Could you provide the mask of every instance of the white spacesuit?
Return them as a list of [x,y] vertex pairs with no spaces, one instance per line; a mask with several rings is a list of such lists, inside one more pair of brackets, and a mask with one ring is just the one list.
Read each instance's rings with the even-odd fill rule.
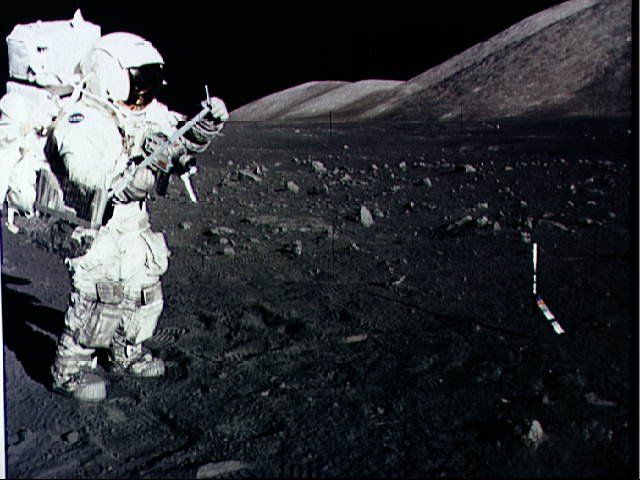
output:
[[52,101],[42,101],[17,92],[9,92],[0,99],[0,206],[7,200],[8,210],[7,228],[13,233],[18,233],[18,228],[14,222],[15,213],[22,213],[28,216],[33,215],[36,198],[36,182],[37,172],[48,167],[43,151],[46,139],[47,128],[58,111],[58,105]]
[[[82,256],[66,259],[72,281],[72,292],[52,371],[54,389],[81,400],[98,401],[106,397],[106,381],[97,373],[96,348],[109,348],[110,371],[144,377],[156,377],[165,374],[164,362],[142,349],[142,343],[152,336],[163,307],[163,298],[160,277],[167,269],[169,253],[163,235],[151,231],[145,201],[147,195],[155,186],[158,172],[148,167],[136,169],[135,160],[157,148],[158,138],[166,138],[175,132],[184,118],[153,98],[163,82],[163,58],[148,41],[130,33],[113,33],[101,37],[81,65],[85,86],[77,102],[68,104],[53,124],[45,150],[52,170],[58,178],[64,177],[80,191],[109,191],[124,175],[131,179],[119,193],[111,190],[102,227],[96,228],[77,227],[73,236],[93,239],[89,249]],[[192,163],[188,154],[204,152],[229,116],[221,99],[213,98],[208,101],[209,113],[169,149],[170,160],[177,164]]]

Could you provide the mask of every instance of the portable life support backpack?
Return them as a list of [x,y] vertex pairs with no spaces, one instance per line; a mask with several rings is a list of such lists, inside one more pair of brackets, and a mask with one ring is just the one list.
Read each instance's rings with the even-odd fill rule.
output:
[[[32,23],[16,25],[7,38],[10,79],[7,83],[7,93],[14,92],[21,94],[44,109],[61,111],[76,87],[82,81],[79,64],[89,52],[94,44],[101,36],[101,27],[85,20],[78,8],[71,20],[37,21]],[[38,176],[35,209],[41,213],[64,219],[74,224],[93,228],[97,228],[101,223],[106,205],[106,192],[98,191],[84,191],[67,178],[55,175],[46,169],[41,169]]]

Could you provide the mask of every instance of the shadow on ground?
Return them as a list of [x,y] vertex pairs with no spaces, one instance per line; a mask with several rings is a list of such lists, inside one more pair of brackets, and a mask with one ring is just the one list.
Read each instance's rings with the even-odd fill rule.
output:
[[5,344],[16,356],[29,376],[34,380],[46,386],[50,385],[50,377],[49,368],[54,359],[56,344],[56,339],[62,331],[64,320],[64,312],[40,304],[39,299],[35,296],[12,289],[9,285],[21,286],[31,284],[28,280],[4,274],[2,287],[3,309],[3,328]]

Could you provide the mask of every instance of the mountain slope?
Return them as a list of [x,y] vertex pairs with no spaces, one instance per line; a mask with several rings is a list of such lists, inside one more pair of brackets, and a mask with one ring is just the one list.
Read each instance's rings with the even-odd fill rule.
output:
[[[555,117],[589,115],[614,116],[630,114],[631,86],[631,2],[627,0],[571,0],[524,19],[508,29],[405,82],[376,80],[353,82],[312,82],[294,87],[253,102],[232,112],[233,120],[301,120],[326,119],[331,111],[335,121],[384,119],[413,120],[483,119],[517,117]],[[407,45],[408,49],[418,50],[415,46]]]

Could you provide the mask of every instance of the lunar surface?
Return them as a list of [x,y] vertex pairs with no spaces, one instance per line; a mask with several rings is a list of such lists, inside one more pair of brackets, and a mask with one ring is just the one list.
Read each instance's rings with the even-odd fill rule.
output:
[[[573,0],[536,15],[409,81],[311,82],[262,98],[233,112],[223,134],[198,160],[199,172],[193,183],[200,202],[193,203],[175,178],[166,195],[148,200],[153,230],[164,232],[172,255],[163,283],[166,304],[154,336],[146,345],[167,362],[167,377],[154,379],[108,376],[108,400],[86,405],[51,392],[50,370],[71,287],[63,260],[35,244],[27,234],[2,231],[2,283],[8,476],[14,478],[445,477],[617,477],[634,475],[637,433],[635,390],[637,273],[635,192],[634,123],[630,118],[630,2],[621,0]],[[536,290],[542,302],[535,304],[533,250],[537,251]]]
[[[152,225],[165,233],[173,255],[164,282],[166,305],[155,336],[147,343],[168,365],[166,379],[109,378],[109,398],[98,405],[86,405],[50,392],[49,372],[69,293],[69,279],[61,259],[35,246],[25,234],[13,235],[3,228],[3,283],[8,471],[10,478],[160,478],[374,476],[630,476],[633,463],[633,362],[634,248],[631,237],[631,122],[583,119],[569,122],[430,123],[229,123],[211,151],[199,158],[200,172],[194,183],[201,202],[191,204],[179,181],[172,183],[167,196],[150,201]],[[532,296],[532,243],[538,247],[537,291],[566,333],[557,335]]]

